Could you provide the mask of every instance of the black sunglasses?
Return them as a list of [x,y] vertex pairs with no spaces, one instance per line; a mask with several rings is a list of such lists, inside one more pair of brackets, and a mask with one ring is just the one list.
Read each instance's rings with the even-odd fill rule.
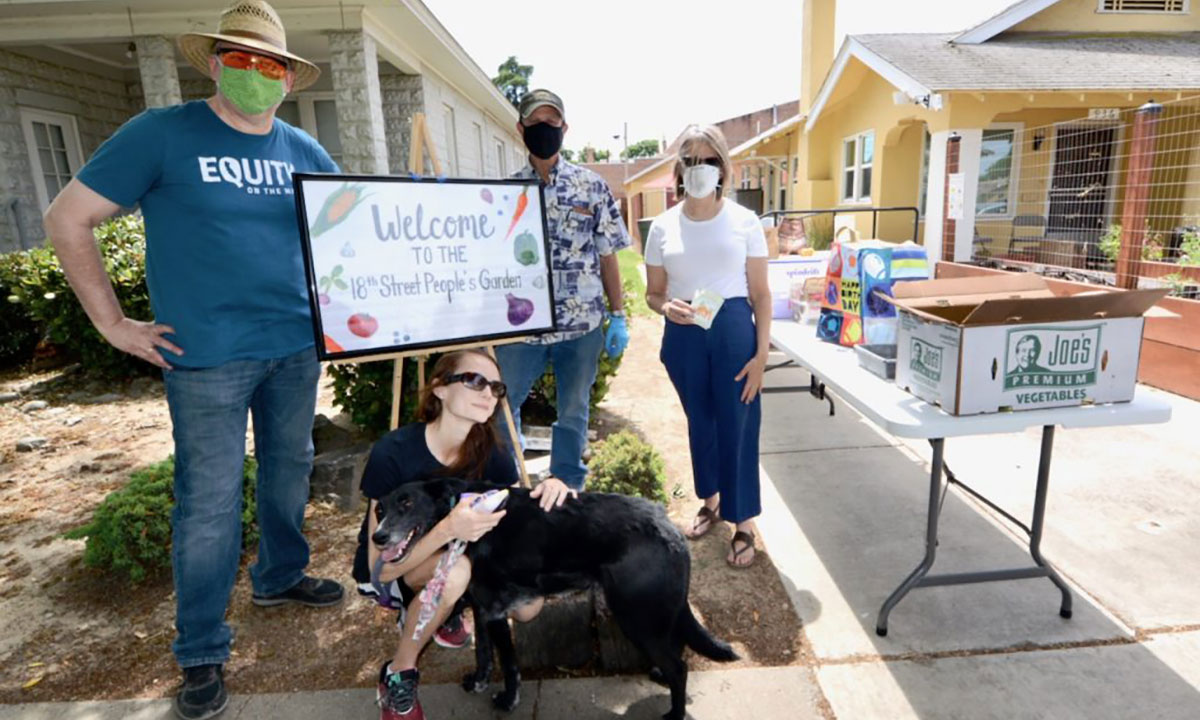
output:
[[702,164],[720,168],[722,165],[722,160],[718,157],[701,158],[693,157],[685,157],[687,156],[681,158],[685,167],[693,167]]
[[450,375],[445,378],[445,384],[451,384],[460,382],[468,388],[472,390],[481,392],[486,388],[490,387],[493,395],[496,399],[505,398],[507,391],[506,385],[502,382],[498,381],[489,381],[484,375],[474,372],[464,372]]

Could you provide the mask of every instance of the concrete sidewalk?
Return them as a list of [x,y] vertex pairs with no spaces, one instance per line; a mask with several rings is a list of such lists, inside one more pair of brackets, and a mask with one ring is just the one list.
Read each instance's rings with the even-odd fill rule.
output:
[[[861,720],[1020,718],[1115,720],[1137,717],[1188,720],[1200,717],[1200,485],[1199,404],[1165,394],[1175,412],[1169,425],[1057,432],[1042,552],[1073,586],[1075,611],[1070,621],[1058,617],[1059,593],[1047,579],[916,589],[892,612],[888,637],[875,636],[874,625],[881,603],[922,558],[928,486],[928,445],[889,438],[838,399],[836,416],[828,417],[826,404],[795,393],[764,396],[761,535],[801,618],[815,657],[812,666],[697,672],[690,675],[688,716],[697,720],[830,718]],[[493,718],[575,720],[659,717],[669,706],[668,692],[641,677],[526,681],[520,707],[511,716],[493,712],[486,696],[467,696],[455,685],[422,687],[422,699],[434,720]],[[946,441],[946,462],[961,479],[1027,523],[1030,516],[1040,431]],[[952,489],[945,497],[935,573],[1030,565],[1022,532],[980,503]],[[235,697],[223,718],[377,718],[372,690]],[[66,718],[74,720],[155,720],[172,717],[169,700],[0,706],[0,720]],[[794,368],[770,372],[768,386],[804,384],[808,375]]]
[[[1059,618],[1059,591],[1045,578],[912,590],[891,613],[888,637],[877,637],[873,628],[882,602],[923,558],[930,448],[924,441],[901,442],[883,433],[841,401],[831,419],[826,404],[795,394],[765,395],[763,436],[764,512],[759,528],[798,610],[817,659],[817,681],[837,718],[1101,718],[1200,718],[1200,547],[1200,453],[1194,435],[1200,416],[1200,404],[1160,392],[1173,406],[1173,420],[1165,425],[1056,432],[1042,552],[1073,587],[1074,618]],[[1030,522],[1041,431],[947,440],[945,458],[958,477],[1025,523]],[[945,496],[934,573],[1031,566],[1024,533],[979,502],[953,489]],[[768,385],[805,385],[808,373],[786,368],[768,374]]]
[[[611,720],[618,718],[659,718],[669,707],[668,691],[642,678],[619,677],[524,682],[520,706],[512,713],[493,712],[488,695],[467,695],[458,685],[435,685],[421,688],[422,703],[432,720],[482,720],[496,718],[517,720]],[[690,673],[688,714],[708,720],[741,720],[745,718],[781,718],[813,717],[819,695],[810,669],[796,667]],[[378,718],[373,690],[347,690],[234,697],[220,720],[284,719],[289,720],[329,720],[335,718]],[[170,700],[94,703],[52,703],[0,707],[0,720],[174,720]]]

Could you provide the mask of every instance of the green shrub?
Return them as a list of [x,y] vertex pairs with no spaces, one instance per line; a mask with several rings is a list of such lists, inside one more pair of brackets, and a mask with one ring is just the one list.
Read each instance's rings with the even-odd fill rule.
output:
[[630,431],[623,430],[608,437],[594,446],[588,469],[587,489],[591,491],[616,493],[643,497],[655,502],[665,505],[668,501],[664,488],[665,472],[663,460],[655,449]]
[[1109,262],[1115,262],[1119,256],[1121,244],[1122,232],[1122,227],[1118,224],[1114,224],[1108,226],[1101,236],[1098,243],[1098,247],[1100,251]]
[[1188,266],[1200,266],[1200,232],[1194,231],[1185,231],[1182,236],[1177,263],[1178,264]]
[[[173,504],[174,457],[134,472],[124,487],[109,494],[95,511],[90,522],[65,534],[68,539],[86,539],[84,564],[123,577],[134,585],[171,567],[171,511]],[[250,456],[244,460],[243,473],[242,548],[252,547],[258,540],[255,499],[255,483],[256,463]]]
[[0,367],[8,367],[17,365],[29,360],[38,341],[42,334],[41,326],[30,316],[27,306],[20,302],[20,296],[16,294],[17,280],[17,269],[23,265],[22,253],[9,253],[0,256]]
[[[9,271],[13,282],[8,301],[21,305],[29,317],[44,328],[48,340],[61,348],[69,358],[80,361],[88,371],[109,377],[126,377],[157,372],[157,367],[118,350],[106,342],[92,324],[70,287],[55,252],[48,246],[13,254]],[[145,278],[145,235],[141,217],[129,215],[105,221],[95,232],[104,265],[124,313],[131,318],[149,320],[152,316]]]
[[[391,414],[394,362],[389,360],[371,362],[331,365],[326,369],[332,379],[335,405],[348,414],[356,425],[377,437],[387,432]],[[404,360],[401,398],[400,425],[414,421],[418,394],[417,361],[412,357]],[[426,372],[430,370],[440,355],[432,354],[427,361]]]

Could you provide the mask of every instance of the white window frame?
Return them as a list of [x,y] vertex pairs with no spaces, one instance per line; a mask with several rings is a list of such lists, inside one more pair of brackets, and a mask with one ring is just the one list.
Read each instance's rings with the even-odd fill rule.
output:
[[[978,201],[978,177],[976,195],[976,220],[1010,220],[1017,215],[1018,190],[1020,183],[1021,164],[1024,134],[1024,122],[999,122],[988,125],[984,130],[1013,130],[1013,136],[1012,148],[1013,156],[1010,171],[1007,204],[1007,214],[983,214],[979,212],[980,205]],[[982,135],[981,133],[980,147],[982,152]]]
[[[293,100],[297,103],[300,119],[300,128],[310,135],[319,145],[319,136],[315,111],[315,101],[332,101],[336,103],[336,94],[331,91],[313,91],[289,95],[285,100]],[[344,152],[334,159],[341,166],[341,160],[344,156]]]
[[918,180],[917,178],[918,197],[916,204],[919,219],[924,219],[926,214],[926,197],[928,193],[929,185],[928,170],[929,171],[927,154],[932,153],[932,135],[928,129],[928,125],[924,125],[922,130]]
[[1161,10],[1149,9],[1104,9],[1105,0],[1097,0],[1097,8],[1096,12],[1099,14],[1126,14],[1149,15],[1185,15],[1190,14],[1190,0],[1182,0],[1182,7],[1178,10],[1173,10],[1165,9]]
[[742,189],[750,189],[750,168],[748,164],[741,166],[741,179],[740,184]]
[[493,136],[494,148],[496,153],[497,167],[497,177],[503,178],[508,176],[507,161],[507,155],[505,143],[498,136]]
[[452,105],[443,102],[443,115],[444,141],[446,149],[446,157],[443,162],[443,171],[445,175],[450,176],[458,175],[460,166],[459,161],[459,151],[457,139],[457,121],[455,109]]
[[[842,170],[838,177],[838,190],[842,205],[862,205],[871,203],[871,189],[868,185],[864,193],[862,186],[862,170],[870,168],[873,172],[874,157],[878,150],[875,144],[875,130],[868,130],[843,138],[840,158]],[[863,139],[871,137],[873,150],[871,162],[867,163],[862,162],[864,144]],[[851,142],[855,143],[855,160],[853,165],[849,167],[845,166],[846,145]],[[853,172],[853,191],[851,196],[845,196],[844,191],[844,180],[846,171]],[[872,171],[872,181],[875,175]]]
[[70,174],[73,180],[82,166],[82,153],[76,118],[72,115],[22,106],[18,106],[19,117],[26,144],[35,190],[42,211],[46,210],[53,198],[48,195],[43,177],[44,173],[37,148],[33,127],[34,122],[57,125],[64,128],[64,142]]
[[481,178],[486,177],[486,161],[484,151],[484,134],[482,125],[478,122],[472,121],[472,124],[475,136],[477,155],[476,154],[477,162],[476,168],[477,176]]

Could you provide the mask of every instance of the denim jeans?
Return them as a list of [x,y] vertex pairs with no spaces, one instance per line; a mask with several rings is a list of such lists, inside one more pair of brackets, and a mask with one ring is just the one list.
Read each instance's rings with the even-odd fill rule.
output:
[[172,515],[172,559],[176,597],[176,637],[172,649],[181,668],[224,662],[229,658],[231,631],[224,619],[240,562],[243,467],[248,410],[253,416],[255,453],[258,464],[256,489],[257,515],[260,534],[257,562],[249,569],[254,593],[268,595],[285,591],[299,582],[309,561],[309,549],[302,528],[313,456],[312,427],[320,365],[312,348],[287,357],[270,360],[242,360],[207,369],[176,368],[163,374],[175,442],[174,507]]
[[[518,435],[521,431],[520,409],[534,384],[544,373],[548,362],[555,373],[557,419],[552,428],[551,474],[573,489],[583,490],[587,470],[581,459],[587,440],[590,394],[596,375],[599,357],[603,344],[603,331],[598,328],[579,338],[550,344],[514,343],[498,346],[496,353],[502,377],[508,388],[508,396]],[[501,414],[499,428],[503,438],[508,439],[507,427]]]

